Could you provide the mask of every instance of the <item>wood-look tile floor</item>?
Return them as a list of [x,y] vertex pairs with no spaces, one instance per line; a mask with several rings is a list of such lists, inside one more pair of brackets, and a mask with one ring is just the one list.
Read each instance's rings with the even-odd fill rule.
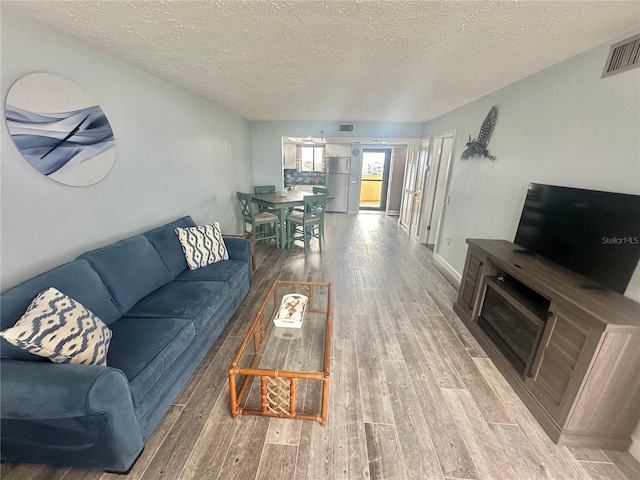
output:
[[[127,477],[93,471],[26,464],[1,464],[0,477],[6,480],[232,479],[476,479],[639,480],[640,466],[629,453],[566,448],[553,443],[451,310],[457,286],[434,264],[430,250],[412,240],[395,225],[397,218],[365,213],[358,215],[327,215],[325,251],[319,255],[315,241],[307,258],[299,245],[286,252],[261,243],[256,249],[258,266],[251,291],[148,442],[142,456]],[[335,299],[331,389],[328,425],[324,428],[313,422],[247,417],[232,420],[229,414],[227,368],[262,298],[275,278],[333,282]]]

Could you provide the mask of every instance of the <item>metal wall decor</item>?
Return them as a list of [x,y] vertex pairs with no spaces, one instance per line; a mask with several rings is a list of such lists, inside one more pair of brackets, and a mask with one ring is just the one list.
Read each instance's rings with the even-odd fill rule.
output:
[[461,159],[465,160],[471,157],[484,157],[493,161],[497,158],[488,152],[488,145],[496,125],[498,116],[497,106],[492,106],[487,116],[483,122],[477,138],[472,140],[469,134],[469,141],[466,145],[465,151],[461,154]]

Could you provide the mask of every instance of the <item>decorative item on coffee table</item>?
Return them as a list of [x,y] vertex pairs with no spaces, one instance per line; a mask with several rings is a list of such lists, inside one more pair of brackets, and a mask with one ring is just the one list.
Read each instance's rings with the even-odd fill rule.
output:
[[274,322],[276,327],[297,328],[301,328],[306,313],[308,301],[308,297],[301,294],[288,294],[283,296],[281,304]]

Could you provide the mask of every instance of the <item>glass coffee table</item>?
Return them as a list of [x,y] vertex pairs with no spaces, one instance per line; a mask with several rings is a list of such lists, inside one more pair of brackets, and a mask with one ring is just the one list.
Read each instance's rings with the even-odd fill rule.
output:
[[[251,415],[316,421],[325,427],[328,410],[331,348],[332,314],[333,304],[331,283],[276,280],[266,295],[247,332],[229,368],[230,406],[232,418],[242,415]],[[307,297],[306,313],[300,328],[277,327],[273,321],[279,314],[283,297],[292,294],[300,294]]]

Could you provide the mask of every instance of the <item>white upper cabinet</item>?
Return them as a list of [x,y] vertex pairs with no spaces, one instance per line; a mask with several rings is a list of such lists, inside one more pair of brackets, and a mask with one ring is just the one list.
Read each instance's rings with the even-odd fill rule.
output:
[[288,169],[296,169],[296,144],[283,144],[283,168]]
[[350,144],[327,144],[325,147],[325,157],[350,157]]

